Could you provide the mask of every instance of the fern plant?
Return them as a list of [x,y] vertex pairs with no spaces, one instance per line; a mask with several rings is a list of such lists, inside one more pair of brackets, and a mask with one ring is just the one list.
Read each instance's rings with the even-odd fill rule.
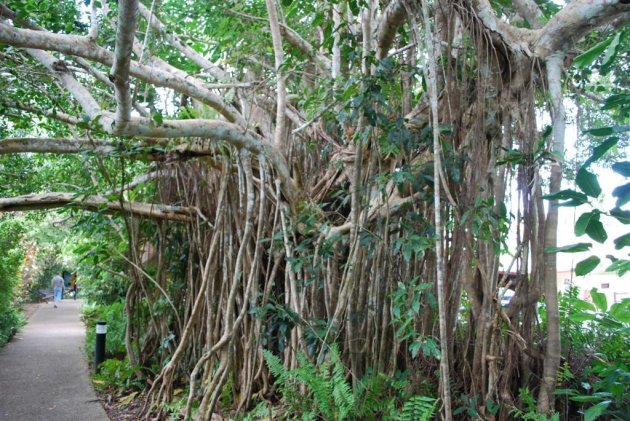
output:
[[515,407],[509,413],[516,418],[525,421],[559,421],[559,414],[555,413],[548,417],[546,415],[537,413],[536,400],[531,394],[528,388],[521,388],[519,391],[519,396],[525,407],[523,410]]
[[404,404],[400,420],[403,421],[428,421],[433,417],[437,404],[437,400],[433,398],[422,396],[413,396]]
[[[345,379],[345,367],[341,361],[337,345],[330,347],[329,360],[317,367],[303,354],[298,354],[298,367],[293,370],[286,369],[279,358],[268,351],[263,351],[264,357],[270,371],[274,376],[283,400],[294,412],[301,413],[303,419],[314,419],[318,417],[328,420],[342,420],[355,418],[357,414],[356,400],[351,387]],[[300,385],[304,385],[308,393],[304,395],[298,392]]]
[[[402,399],[408,384],[406,380],[397,381],[380,373],[368,376],[361,381],[355,393],[346,379],[346,371],[336,344],[329,348],[328,361],[316,366],[304,354],[298,354],[298,367],[289,371],[277,356],[268,351],[263,351],[264,357],[277,386],[283,402],[294,415],[293,419],[312,420],[320,419],[337,421],[357,419],[403,421],[428,421],[435,415],[438,400],[434,398],[423,396],[413,396],[405,400],[401,407],[396,404],[396,394]],[[300,385],[308,393],[299,393]]]

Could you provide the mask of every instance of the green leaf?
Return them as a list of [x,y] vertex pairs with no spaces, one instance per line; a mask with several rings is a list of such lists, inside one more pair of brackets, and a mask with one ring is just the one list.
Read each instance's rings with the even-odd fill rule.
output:
[[608,236],[606,231],[602,223],[598,220],[596,221],[591,221],[587,227],[586,234],[592,239],[598,242],[603,244],[607,240]]
[[626,234],[616,238],[614,241],[615,245],[615,249],[618,250],[622,249],[622,248],[630,246],[630,233]]
[[582,312],[586,311],[591,312],[595,312],[596,310],[595,306],[591,303],[585,300],[575,298],[572,305],[572,310],[575,312]]
[[575,389],[557,389],[554,391],[554,395],[559,396],[574,396],[576,393]]
[[574,59],[574,65],[579,68],[584,68],[590,66],[607,48],[611,43],[613,41],[613,37],[610,37],[605,40],[591,48]]
[[582,192],[591,197],[596,198],[601,194],[601,188],[597,179],[596,175],[592,173],[583,167],[579,169],[579,170],[576,176],[576,183]]
[[572,200],[576,205],[583,204],[588,202],[588,197],[584,194],[570,189],[566,189],[556,193],[543,196],[544,199],[551,200]]
[[580,200],[572,199],[563,202],[557,203],[556,202],[555,206],[560,207],[578,207],[586,203],[588,203],[583,200]]
[[613,318],[612,318],[607,315],[606,315],[604,316],[603,316],[599,323],[603,327],[613,329],[621,329],[624,327],[623,324]]
[[619,303],[614,303],[611,307],[609,313],[613,318],[622,323],[630,323],[630,299],[626,299]]
[[605,400],[607,401],[600,402],[584,411],[584,421],[593,421],[597,419],[604,411],[608,407],[611,402],[610,400]]
[[600,72],[603,76],[610,72],[612,64],[614,63],[617,56],[621,48],[622,42],[622,38],[625,34],[625,31],[619,31],[615,36],[610,44],[607,48],[603,57]]
[[590,292],[592,301],[595,305],[600,311],[605,312],[608,308],[606,295],[603,293],[598,292],[596,288],[592,288]]
[[630,272],[630,260],[618,259],[617,258],[610,266],[606,268],[606,271],[611,272],[617,272],[617,275],[621,277],[621,275],[622,277],[625,273]]
[[151,116],[152,120],[158,125],[162,125],[163,123],[163,116],[158,112],[154,112]]
[[545,253],[558,253],[556,252],[574,253],[588,251],[592,247],[592,243],[578,243],[559,247],[550,247],[544,250]]
[[581,322],[595,320],[596,316],[592,313],[578,312],[579,313],[574,313],[570,315],[569,316],[569,320],[573,321],[574,322]]
[[600,401],[601,397],[600,396],[586,395],[583,395],[579,396],[575,396],[570,398],[570,400],[577,402],[593,402]]
[[597,145],[593,150],[593,154],[587,160],[582,167],[586,167],[599,159],[611,149],[617,145],[619,138],[617,137],[612,137]]
[[630,199],[630,183],[618,187],[614,189],[612,193],[614,197],[617,197],[616,207],[620,208],[627,203]]
[[599,211],[595,210],[594,211],[583,213],[578,219],[575,225],[575,235],[580,236],[586,234],[594,240],[600,243],[606,242],[607,234],[600,220],[600,215]]
[[626,161],[622,161],[624,162],[617,162],[612,165],[612,169],[616,172],[625,177],[630,177],[630,162]]
[[409,350],[411,354],[412,359],[415,359],[418,354],[421,345],[419,342],[415,341],[409,345]]
[[626,108],[630,101],[630,93],[620,93],[611,95],[606,98],[604,103],[601,108],[604,110],[618,110]]
[[614,133],[615,132],[611,129],[613,128],[609,126],[608,127],[592,128],[594,129],[585,130],[585,133],[600,137],[604,136],[608,136]]
[[411,259],[411,255],[412,251],[411,247],[407,246],[405,246],[405,247],[403,250],[403,257],[405,261],[405,262],[409,262]]
[[615,218],[620,222],[623,224],[630,224],[630,211],[624,210],[617,208],[615,208],[609,212],[611,216]]
[[599,137],[608,136],[619,133],[623,133],[629,131],[630,131],[630,126],[620,126],[614,125],[616,126],[609,126],[585,130],[584,133],[590,134]]
[[597,267],[600,262],[599,258],[595,256],[591,256],[583,260],[577,264],[575,268],[575,272],[576,276],[583,276],[591,272]]

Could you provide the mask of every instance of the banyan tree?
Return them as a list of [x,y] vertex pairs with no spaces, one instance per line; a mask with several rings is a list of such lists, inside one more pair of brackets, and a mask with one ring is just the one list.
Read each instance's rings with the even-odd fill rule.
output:
[[[0,212],[55,208],[73,209],[77,218],[90,210],[128,242],[121,255],[126,279],[126,344],[129,361],[151,385],[145,412],[158,415],[181,387],[188,395],[186,414],[209,420],[214,410],[243,411],[274,394],[273,377],[264,356],[271,353],[290,371],[306,361],[320,365],[337,349],[349,384],[356,385],[371,372],[391,376],[401,370],[413,370],[414,391],[439,395],[441,416],[449,420],[460,396],[467,397],[480,417],[506,419],[518,400],[519,388],[532,390],[542,413],[552,412],[560,354],[555,255],[543,251],[557,245],[557,208],[542,196],[561,190],[566,114],[563,101],[573,58],[625,25],[630,20],[630,2],[617,0],[327,1],[47,1],[16,0],[0,3],[1,154],[72,154],[83,166],[65,190],[25,192],[0,199]],[[511,281],[516,294],[507,307],[500,306],[499,290]],[[537,303],[544,299],[546,313],[544,324],[536,316]],[[219,397],[230,393],[230,408],[220,408]],[[115,173],[106,170],[108,160],[117,164]],[[547,116],[552,126],[547,132],[541,122]]]

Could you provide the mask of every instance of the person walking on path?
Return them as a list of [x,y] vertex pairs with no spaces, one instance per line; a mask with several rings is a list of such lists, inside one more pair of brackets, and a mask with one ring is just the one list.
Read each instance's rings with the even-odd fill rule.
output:
[[72,292],[73,290],[73,297],[76,302],[77,297],[78,287],[76,281],[76,276],[77,278],[76,272],[75,272],[71,274],[70,289]]
[[54,308],[57,308],[57,303],[61,301],[64,288],[64,280],[60,275],[58,272],[53,278],[52,277],[51,284],[53,289],[54,301]]

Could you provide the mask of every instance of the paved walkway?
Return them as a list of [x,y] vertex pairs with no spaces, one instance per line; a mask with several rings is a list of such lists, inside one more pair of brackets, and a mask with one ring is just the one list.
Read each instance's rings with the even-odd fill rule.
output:
[[97,399],[90,382],[87,364],[82,350],[86,328],[79,318],[79,308],[82,301],[63,300],[57,308],[53,308],[53,303],[41,304],[29,320],[27,325],[0,351],[0,421],[108,421],[108,418]]

